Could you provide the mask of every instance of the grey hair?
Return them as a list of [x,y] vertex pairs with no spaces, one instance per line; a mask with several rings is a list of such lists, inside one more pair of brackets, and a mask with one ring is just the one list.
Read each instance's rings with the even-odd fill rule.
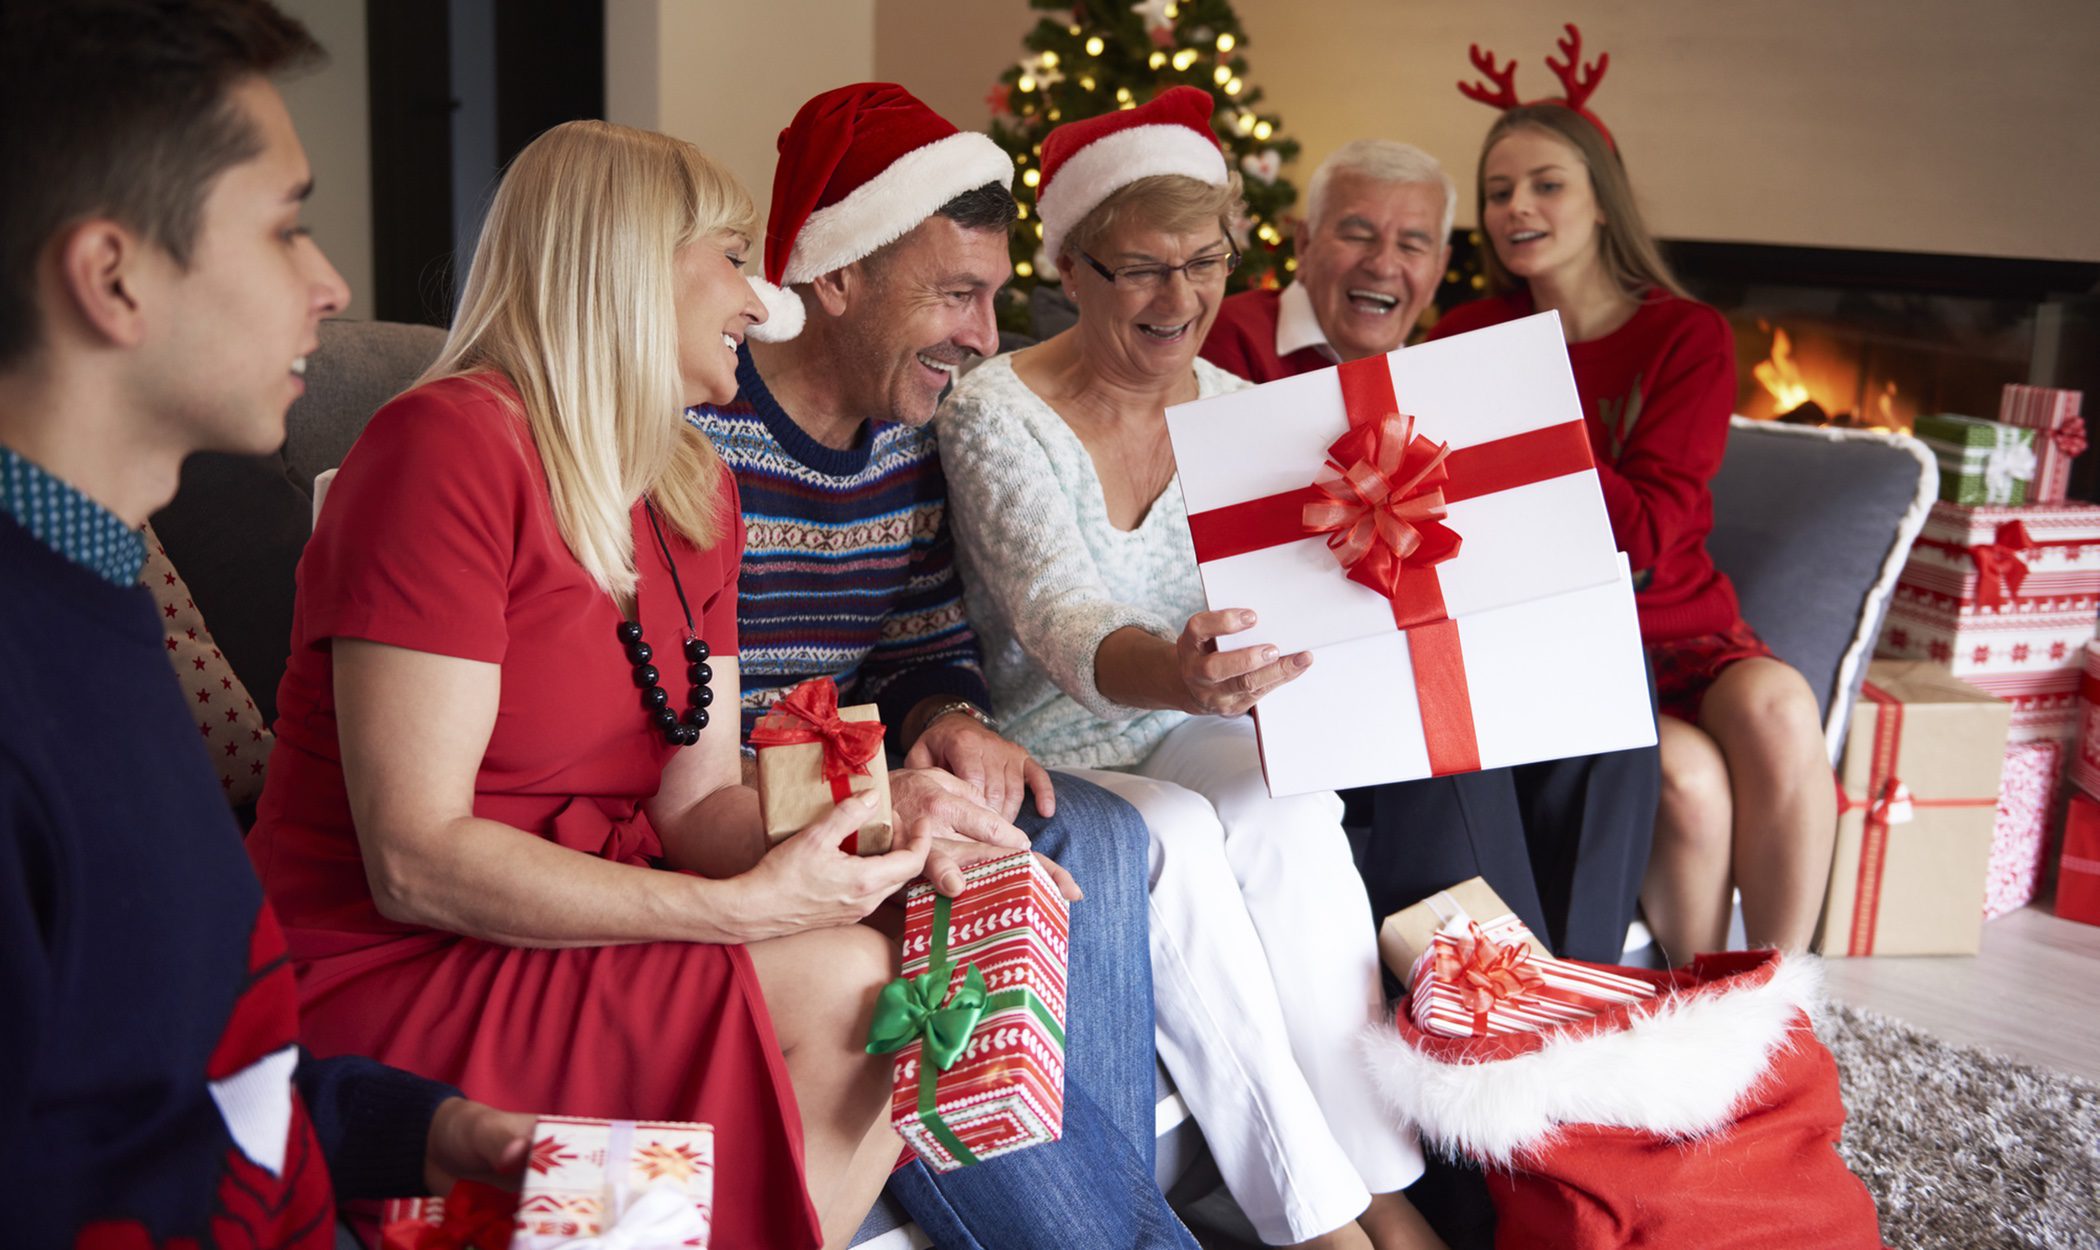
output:
[[1307,192],[1307,225],[1316,230],[1320,225],[1329,183],[1336,174],[1349,173],[1375,182],[1395,184],[1423,183],[1438,186],[1444,195],[1439,239],[1449,240],[1458,193],[1454,181],[1433,156],[1414,145],[1383,139],[1358,139],[1345,144],[1324,160],[1311,177]]

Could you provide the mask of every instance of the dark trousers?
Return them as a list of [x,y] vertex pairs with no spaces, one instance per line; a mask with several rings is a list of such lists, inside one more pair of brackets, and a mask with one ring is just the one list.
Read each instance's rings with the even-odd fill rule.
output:
[[[1634,913],[1651,843],[1659,786],[1659,752],[1652,747],[1366,789],[1348,794],[1351,811],[1368,814],[1369,836],[1360,842],[1359,865],[1377,920],[1465,879],[1479,875],[1556,954],[1592,962],[1617,963]],[[1436,1158],[1432,1150],[1428,1170],[1407,1195],[1453,1250],[1492,1245],[1493,1208],[1477,1169]],[[1396,995],[1400,987],[1388,970],[1388,990]]]

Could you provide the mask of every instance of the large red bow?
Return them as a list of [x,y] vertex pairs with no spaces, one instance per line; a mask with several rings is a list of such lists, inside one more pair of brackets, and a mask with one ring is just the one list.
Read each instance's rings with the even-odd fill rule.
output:
[[1307,533],[1328,535],[1326,543],[1352,580],[1393,599],[1398,596],[1401,574],[1406,566],[1424,567],[1452,559],[1460,549],[1461,537],[1440,522],[1448,515],[1442,487],[1449,477],[1445,464],[1451,448],[1414,434],[1414,416],[1393,414],[1353,426],[1329,447],[1326,467],[1336,474],[1313,484],[1321,496],[1303,505],[1302,523]]
[[838,689],[829,677],[819,677],[802,682],[781,699],[754,727],[749,740],[753,748],[822,742],[822,774],[832,786],[835,799],[843,800],[849,792],[851,774],[869,775],[868,764],[882,747],[885,730],[877,721],[845,721],[838,715]]
[[1970,547],[1968,552],[1978,572],[1978,605],[1987,609],[2000,606],[2016,596],[2029,571],[2023,556],[2024,549],[2035,545],[2023,521],[2015,520],[1999,525],[1994,542]]
[[1432,977],[1456,991],[1462,1007],[1475,1016],[1477,1031],[1484,1028],[1486,1014],[1499,1004],[1515,1003],[1538,995],[1543,987],[1543,976],[1531,962],[1532,948],[1524,942],[1502,943],[1486,936],[1477,922],[1468,922],[1468,932],[1454,941],[1435,943]]

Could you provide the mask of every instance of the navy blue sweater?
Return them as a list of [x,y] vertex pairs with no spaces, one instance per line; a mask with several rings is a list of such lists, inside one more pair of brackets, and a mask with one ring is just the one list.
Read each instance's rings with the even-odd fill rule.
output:
[[70,1246],[82,1233],[144,1232],[152,1245],[177,1236],[282,1246],[331,1245],[335,1197],[419,1193],[429,1117],[453,1089],[358,1059],[312,1062],[296,1049],[296,991],[278,934],[168,663],[149,592],[115,585],[46,547],[0,510],[0,1200],[8,1246]]

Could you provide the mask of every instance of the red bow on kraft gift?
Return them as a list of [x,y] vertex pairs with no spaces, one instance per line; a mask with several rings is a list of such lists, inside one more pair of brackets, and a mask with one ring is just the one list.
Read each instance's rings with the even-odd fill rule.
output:
[[809,679],[788,692],[753,728],[749,741],[754,748],[822,742],[822,774],[830,784],[834,801],[843,801],[850,796],[852,774],[870,775],[868,764],[882,748],[885,727],[877,721],[846,721],[839,716],[838,690],[830,677]]
[[1320,497],[1304,504],[1301,521],[1306,532],[1327,535],[1326,544],[1352,580],[1395,600],[1401,595],[1401,574],[1406,566],[1425,567],[1451,559],[1460,550],[1461,538],[1441,522],[1448,514],[1441,486],[1450,479],[1445,464],[1451,449],[1414,433],[1415,417],[1405,414],[1392,414],[1355,426],[1329,447],[1327,466],[1336,475],[1313,483]]

